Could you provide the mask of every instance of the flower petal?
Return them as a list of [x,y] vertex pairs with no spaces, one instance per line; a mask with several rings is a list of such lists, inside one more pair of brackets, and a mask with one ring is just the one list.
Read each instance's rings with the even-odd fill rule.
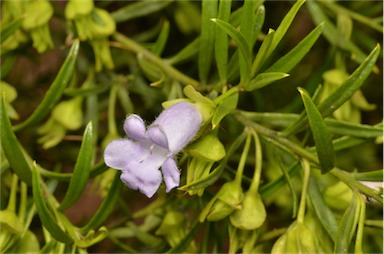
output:
[[159,146],[168,150],[168,142],[167,137],[164,130],[163,130],[161,126],[157,125],[151,125],[148,129],[148,134],[151,141]]
[[165,133],[168,144],[169,151],[170,151],[174,154],[178,153],[182,149],[191,141],[198,131],[202,122],[202,118],[201,114],[198,110],[193,104],[186,102],[179,102],[169,107],[163,111],[150,127],[158,125]]
[[107,166],[120,170],[122,170],[126,168],[130,162],[135,161],[139,162],[149,155],[151,143],[147,141],[134,142],[128,139],[118,139],[109,143],[105,149],[104,154],[104,160]]
[[162,168],[162,170],[164,179],[166,186],[166,192],[168,192],[172,189],[180,185],[180,173],[177,167],[175,160],[171,158],[169,158],[163,163]]
[[126,118],[126,119],[124,123],[124,130],[125,132],[131,139],[136,140],[142,140],[147,138],[146,135],[146,129],[145,124],[142,118],[135,114],[133,114]]
[[142,167],[139,162],[131,162],[128,170],[124,170],[120,177],[123,182],[130,188],[134,190],[138,190],[149,198],[150,198],[154,195],[161,184],[162,178],[160,171],[158,169]]

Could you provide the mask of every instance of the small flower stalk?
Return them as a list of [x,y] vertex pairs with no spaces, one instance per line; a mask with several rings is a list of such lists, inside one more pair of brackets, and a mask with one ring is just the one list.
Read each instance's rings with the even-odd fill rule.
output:
[[198,131],[202,122],[202,116],[194,104],[186,102],[179,102],[165,109],[151,125],[147,128],[143,120],[140,116],[133,114],[126,118],[124,125],[124,130],[128,137],[115,140],[108,144],[104,153],[104,159],[106,164],[110,167],[122,171],[121,180],[130,188],[134,190],[138,190],[150,198],[154,195],[161,184],[164,177],[167,192],[180,185],[180,174],[174,157],[178,153],[194,138]]

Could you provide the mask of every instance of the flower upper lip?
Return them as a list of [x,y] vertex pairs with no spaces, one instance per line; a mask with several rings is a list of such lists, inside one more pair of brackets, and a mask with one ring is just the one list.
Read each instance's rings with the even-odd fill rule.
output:
[[124,138],[115,140],[108,144],[104,153],[104,159],[106,164],[110,167],[123,171],[121,178],[124,183],[129,187],[133,189],[138,190],[150,198],[155,194],[162,181],[161,172],[158,170],[161,166],[167,193],[168,192],[179,185],[180,179],[180,173],[173,157],[185,147],[194,137],[199,129],[202,122],[202,117],[200,113],[193,104],[186,102],[179,102],[164,110],[153,123],[147,129],[144,122],[140,116],[133,114],[126,118],[124,125],[124,130],[129,138]]

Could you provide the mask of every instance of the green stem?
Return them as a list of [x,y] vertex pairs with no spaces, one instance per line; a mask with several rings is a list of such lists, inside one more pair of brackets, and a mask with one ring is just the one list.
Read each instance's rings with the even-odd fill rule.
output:
[[251,136],[247,133],[247,136],[243,151],[239,162],[235,178],[235,182],[237,182],[240,186],[241,182],[243,173],[246,161],[248,156],[250,145],[251,140]]
[[240,90],[241,89],[237,86],[233,87],[227,91],[223,94],[218,97],[214,100],[214,103],[217,105],[221,102],[223,101],[230,96],[234,94],[239,92]]
[[363,234],[365,217],[366,205],[363,197],[359,194],[358,193],[358,197],[360,205],[360,212],[358,226],[356,235],[355,248],[355,253],[360,254],[364,253],[363,250],[362,244],[363,242]]
[[115,85],[114,84],[111,88],[110,92],[108,110],[108,132],[113,135],[117,135],[117,129],[115,119],[115,109],[117,93],[117,86]]
[[255,170],[254,174],[249,190],[250,192],[255,193],[257,192],[260,184],[261,173],[262,169],[262,148],[260,142],[259,136],[258,135],[254,129],[251,130],[251,134],[254,138],[255,144],[255,156],[256,160],[255,165]]
[[374,23],[374,19],[366,17],[358,13],[351,11],[350,10],[333,3],[329,1],[320,1],[320,3],[324,5],[328,8],[336,13],[343,13],[349,16],[353,19],[374,29],[382,33],[383,31],[381,25],[379,24]]
[[11,191],[7,208],[6,210],[10,211],[11,212],[15,213],[16,209],[16,196],[18,184],[18,176],[15,174],[13,174],[12,180]]
[[179,71],[169,64],[164,60],[152,53],[140,45],[136,42],[123,35],[119,33],[115,33],[113,36],[117,41],[119,43],[110,43],[114,46],[121,47],[121,48],[135,52],[136,54],[140,53],[147,59],[155,64],[159,68],[167,74],[177,80],[186,85],[191,85],[195,88],[199,88],[200,84],[199,82],[185,75]]
[[[310,162],[315,163],[319,168],[319,161],[316,155],[297,144],[282,136],[277,132],[257,124],[249,120],[244,116],[240,114],[236,114],[235,117],[244,125],[248,127],[253,128],[260,134],[267,138],[268,141],[273,142],[280,147],[285,150],[293,154],[306,159]],[[328,172],[335,176],[340,180],[347,184],[350,188],[359,190],[362,193],[373,198],[381,204],[383,204],[383,198],[384,197],[380,196],[379,192],[374,190],[355,180],[350,174],[343,170],[335,168]]]
[[304,170],[303,186],[302,189],[301,198],[299,208],[298,215],[297,219],[298,223],[303,223],[305,214],[306,203],[306,199],[309,181],[310,173],[310,164],[308,160],[304,159],[301,162],[303,170]]

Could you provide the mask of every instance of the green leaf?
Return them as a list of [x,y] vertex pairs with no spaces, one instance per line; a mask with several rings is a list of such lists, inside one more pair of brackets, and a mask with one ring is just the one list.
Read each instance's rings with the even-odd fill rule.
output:
[[170,29],[169,25],[169,21],[165,20],[163,24],[162,28],[158,37],[152,49],[152,53],[153,52],[157,55],[161,55],[161,54],[163,51],[167,41],[169,34]]
[[120,174],[116,172],[116,174],[109,191],[103,202],[98,209],[91,219],[85,226],[80,229],[81,233],[85,234],[89,231],[98,227],[105,221],[113,210],[118,199],[123,185],[120,179]]
[[329,133],[326,125],[320,113],[313,102],[308,93],[302,88],[298,88],[300,93],[306,110],[309,123],[315,143],[316,149],[320,164],[322,173],[325,174],[334,167],[335,158],[335,154],[330,133]]
[[204,84],[208,82],[209,75],[212,58],[215,35],[215,25],[209,21],[217,15],[217,8],[218,0],[202,0],[201,28],[200,45],[200,49],[198,57],[198,70],[200,82]]
[[30,117],[20,124],[14,127],[15,132],[20,130],[38,123],[48,114],[53,106],[58,102],[62,95],[68,82],[72,76],[74,70],[79,48],[79,41],[75,40],[64,63],[61,68],[59,72],[45,96],[43,100],[39,105],[34,111]]
[[0,43],[4,42],[4,41],[16,32],[19,28],[20,27],[23,20],[24,19],[20,18],[13,21],[6,26],[4,27],[2,27],[0,34]]
[[283,38],[291,24],[296,15],[298,11],[305,1],[306,0],[298,0],[292,7],[288,13],[284,16],[284,18],[277,29],[276,29],[274,37],[270,47],[269,47],[267,52],[265,57],[269,57],[280,42],[282,38]]
[[238,93],[235,93],[227,97],[222,101],[219,103],[215,110],[213,114],[212,121],[212,128],[214,129],[220,122],[223,118],[234,110],[236,109],[238,101],[239,95]]
[[81,146],[77,160],[74,169],[69,185],[68,189],[59,209],[64,210],[70,207],[79,199],[83,192],[87,184],[89,178],[91,167],[92,160],[94,153],[92,126],[92,122],[89,122],[85,129]]
[[117,22],[122,22],[136,18],[146,16],[152,13],[159,11],[163,9],[173,2],[173,0],[164,0],[162,1],[143,1],[132,3],[115,11],[111,13],[112,18]]
[[172,65],[179,63],[191,58],[198,53],[198,52],[200,48],[200,37],[198,37],[174,55],[168,59],[164,60],[168,63]]
[[[372,51],[359,67],[346,79],[341,86],[340,86],[321,103],[318,107],[318,109],[324,118],[330,115],[342,105],[349,99],[350,99],[355,92],[360,89],[364,82],[370,74],[380,53],[380,45],[378,44]],[[282,132],[287,136],[291,134],[301,130],[307,123],[307,116],[303,116],[298,119],[295,123]]]
[[251,80],[249,84],[246,88],[247,91],[251,91],[257,89],[259,89],[272,83],[275,81],[285,78],[289,76],[290,75],[285,73],[279,72],[269,72],[265,73],[262,73],[258,75],[253,79]]
[[1,140],[1,146],[10,165],[13,170],[18,176],[21,180],[31,186],[32,180],[31,182],[32,176],[30,166],[27,161],[26,157],[24,156],[23,151],[19,143],[17,138],[12,130],[12,126],[9,118],[7,114],[5,98],[3,93],[0,109],[0,122],[1,130],[0,134]]
[[324,100],[318,107],[324,117],[331,115],[334,111],[346,102],[356,91],[360,89],[364,82],[370,74],[380,53],[380,45],[378,44],[372,51],[359,67],[350,75],[338,89]]
[[[227,80],[228,62],[228,35],[222,30],[215,30],[215,57],[219,76],[221,83],[225,84]],[[229,20],[231,9],[231,0],[220,0],[219,7],[218,15],[218,19],[228,22]]]
[[16,60],[17,54],[10,54],[3,60],[2,61],[0,71],[0,80],[4,80],[4,79],[12,69],[13,66]]
[[264,39],[261,45],[253,62],[251,69],[251,76],[253,77],[259,70],[261,66],[267,58],[268,57],[267,53],[272,44],[275,32],[273,29],[269,29],[268,33]]
[[46,200],[44,198],[42,189],[40,183],[41,178],[37,168],[36,163],[32,171],[32,178],[33,196],[36,207],[37,212],[43,225],[54,238],[58,241],[68,244],[72,243],[73,239],[66,233],[61,229],[57,223],[55,218],[51,216],[50,212],[46,204]]
[[321,34],[324,25],[320,24],[309,34],[294,48],[287,53],[287,54],[282,57],[266,70],[265,72],[283,72],[287,73],[295,67],[299,63],[312,47],[317,40]]
[[310,181],[308,187],[308,192],[314,211],[316,214],[323,227],[327,232],[333,241],[335,241],[337,233],[337,223],[336,219],[331,210],[324,201],[324,200],[318,186],[315,178],[311,175],[310,177]]
[[349,247],[357,226],[359,214],[360,214],[360,201],[356,193],[350,205],[346,210],[342,218],[338,228],[336,242],[335,240],[334,253],[349,253]]
[[319,6],[316,1],[310,0],[312,1],[308,1],[306,5],[312,17],[312,19],[316,24],[325,23],[324,27],[323,34],[326,39],[333,45],[339,47],[344,50],[350,51],[354,59],[360,64],[366,56],[364,52],[363,52],[353,43],[349,40],[346,40],[342,35],[341,37],[339,31],[336,27],[332,22],[326,15]]
[[244,71],[244,75],[248,75],[246,76],[242,76],[241,78],[242,80],[246,80],[250,77],[251,61],[252,61],[251,56],[251,49],[243,35],[231,25],[229,23],[219,19],[212,19],[210,20],[214,22],[224,31],[235,41],[244,60],[244,63],[240,62],[240,65],[243,65]]
[[[250,57],[252,54],[252,49],[254,44],[256,40],[254,26],[256,19],[256,9],[261,3],[261,1],[245,0],[242,8],[243,8],[240,27],[240,34],[244,37],[247,44],[250,50]],[[251,62],[248,63],[248,59],[245,58],[243,54],[239,54],[239,58],[240,74],[241,82],[247,82],[251,77],[249,73],[251,64]],[[253,60],[251,56],[251,61]]]

